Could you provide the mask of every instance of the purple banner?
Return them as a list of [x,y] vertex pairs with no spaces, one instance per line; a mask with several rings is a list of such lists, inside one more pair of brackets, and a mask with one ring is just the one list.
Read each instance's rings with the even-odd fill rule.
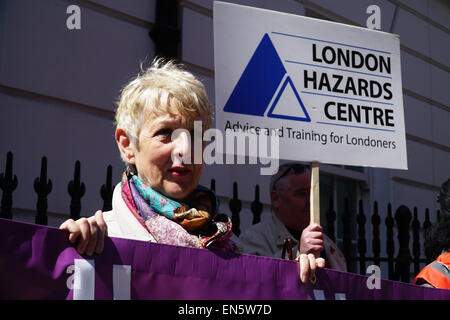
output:
[[378,279],[378,285],[370,285],[372,279],[366,276],[324,269],[317,271],[317,283],[301,284],[298,279],[297,262],[249,255],[238,255],[193,248],[181,247],[115,238],[106,238],[104,253],[90,257],[78,254],[75,248],[69,243],[67,233],[58,229],[31,224],[0,219],[0,299],[138,299],[241,300],[298,300],[340,299],[353,300],[380,299],[450,299],[450,290],[427,288],[388,280]]

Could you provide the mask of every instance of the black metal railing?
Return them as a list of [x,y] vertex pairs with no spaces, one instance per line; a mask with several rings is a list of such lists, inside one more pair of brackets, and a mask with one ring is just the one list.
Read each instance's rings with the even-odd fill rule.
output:
[[[44,155],[41,160],[41,167],[39,175],[34,181],[34,190],[37,195],[35,222],[36,224],[47,225],[48,221],[48,197],[53,189],[52,179],[47,179],[47,159]],[[13,215],[12,210],[13,206],[12,195],[19,182],[17,176],[13,174],[13,154],[8,151],[7,156],[5,172],[0,173],[0,188],[3,192],[0,210],[0,218],[12,219]],[[81,180],[81,166],[80,161],[76,161],[75,164],[74,178],[68,184],[68,192],[71,198],[70,207],[70,218],[75,220],[80,218],[81,208],[81,199],[84,195],[86,191],[85,185]],[[106,179],[106,183],[101,186],[100,191],[100,195],[103,201],[102,211],[112,210],[112,196],[113,192],[112,177],[112,166],[108,164]]]

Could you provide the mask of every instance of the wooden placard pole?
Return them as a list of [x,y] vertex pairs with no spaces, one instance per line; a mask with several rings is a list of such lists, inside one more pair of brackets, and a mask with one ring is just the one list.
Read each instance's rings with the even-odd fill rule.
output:
[[311,162],[311,178],[310,201],[310,224],[315,223],[320,224],[320,204],[319,181],[319,162]]

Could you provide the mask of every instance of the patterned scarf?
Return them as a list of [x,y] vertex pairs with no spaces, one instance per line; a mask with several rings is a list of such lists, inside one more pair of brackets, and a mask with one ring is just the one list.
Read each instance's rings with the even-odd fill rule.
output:
[[122,179],[122,196],[127,206],[140,223],[155,239],[158,243],[220,250],[236,252],[237,246],[230,240],[231,234],[231,220],[226,214],[216,214],[218,207],[217,199],[212,191],[200,185],[189,196],[184,203],[177,202],[157,192],[148,186],[136,175],[132,175],[125,172]]

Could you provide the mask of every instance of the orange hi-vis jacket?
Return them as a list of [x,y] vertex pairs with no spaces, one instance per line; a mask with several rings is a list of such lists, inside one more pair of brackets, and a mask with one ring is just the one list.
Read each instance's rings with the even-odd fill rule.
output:
[[424,280],[431,285],[436,288],[450,289],[450,253],[443,253],[434,261],[422,269],[413,281],[416,285],[419,279]]

